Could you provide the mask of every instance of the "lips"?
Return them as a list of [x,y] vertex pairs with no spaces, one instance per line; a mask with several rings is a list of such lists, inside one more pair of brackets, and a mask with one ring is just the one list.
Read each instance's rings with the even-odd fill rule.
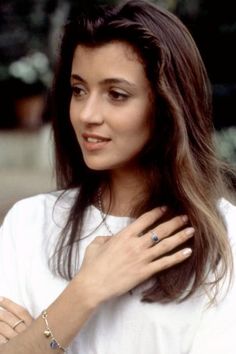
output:
[[89,137],[84,139],[86,140],[86,141],[90,143],[97,143],[106,141],[108,140],[104,139],[98,138],[100,139],[96,138]]
[[83,139],[87,142],[92,143],[97,143],[110,141],[110,139],[108,138],[103,137],[98,135],[90,134],[82,134]]
[[97,135],[93,134],[88,134],[84,133],[83,135],[82,133],[83,140],[83,144],[84,148],[88,151],[94,151],[103,149],[111,140],[111,139]]

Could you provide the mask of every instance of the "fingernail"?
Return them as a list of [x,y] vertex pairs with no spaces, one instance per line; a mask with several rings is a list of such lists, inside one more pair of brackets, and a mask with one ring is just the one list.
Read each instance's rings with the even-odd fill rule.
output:
[[191,235],[195,232],[195,229],[192,227],[190,227],[185,230],[185,234],[190,236]]
[[182,253],[183,253],[183,255],[187,257],[187,256],[191,255],[192,251],[192,249],[191,248],[187,248],[185,249],[184,249]]
[[167,206],[161,206],[160,208],[162,212],[165,212],[167,210]]
[[183,222],[185,222],[185,224],[188,220],[188,216],[187,215],[183,215],[182,218]]

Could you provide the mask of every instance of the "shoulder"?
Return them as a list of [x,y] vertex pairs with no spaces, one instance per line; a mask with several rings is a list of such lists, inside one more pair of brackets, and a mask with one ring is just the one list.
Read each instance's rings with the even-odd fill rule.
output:
[[14,214],[30,212],[28,213],[36,213],[42,210],[50,211],[53,207],[60,208],[66,208],[71,207],[76,194],[76,190],[67,190],[69,191],[61,190],[63,191],[58,191],[42,194],[37,195],[23,199],[15,203],[9,212]]
[[41,210],[47,208],[47,209],[53,206],[53,205],[56,201],[56,194],[54,193],[48,193],[46,194],[41,194],[25,198],[25,199],[20,200],[14,204],[7,214],[7,218],[8,218],[10,214],[11,218],[13,216],[17,217],[18,215],[20,216],[23,214],[27,215],[31,214],[35,214]]
[[18,232],[21,228],[25,232],[32,229],[43,228],[52,224],[57,224],[57,220],[61,219],[65,219],[73,203],[73,199],[75,198],[75,190],[70,190],[68,191],[59,191],[43,194],[41,194],[23,199],[14,204],[7,214],[5,218],[2,226],[2,230],[14,231]]

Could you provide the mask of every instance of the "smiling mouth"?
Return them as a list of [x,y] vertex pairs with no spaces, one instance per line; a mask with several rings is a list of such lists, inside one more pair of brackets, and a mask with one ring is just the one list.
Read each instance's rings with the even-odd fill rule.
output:
[[82,136],[84,140],[86,143],[95,144],[109,142],[111,139],[103,137],[98,135],[93,134],[89,135],[91,134],[84,134],[86,133],[82,134]]
[[86,137],[85,140],[86,141],[90,143],[97,143],[109,141],[109,139],[94,138],[90,137]]

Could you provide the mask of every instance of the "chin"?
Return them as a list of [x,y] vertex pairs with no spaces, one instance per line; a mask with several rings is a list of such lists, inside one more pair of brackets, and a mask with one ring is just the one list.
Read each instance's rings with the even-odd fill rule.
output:
[[112,161],[111,159],[107,160],[109,159],[104,160],[95,158],[96,159],[92,159],[86,158],[88,159],[84,159],[84,162],[89,169],[96,171],[106,171],[111,170],[109,171],[120,169],[126,169],[133,165],[130,160],[126,161]]
[[96,171],[106,171],[111,170],[109,171],[115,170],[121,168],[122,168],[122,166],[113,164],[103,163],[105,164],[99,163],[90,163],[92,162],[85,161],[86,166],[90,169]]
[[112,168],[110,165],[106,164],[92,163],[88,161],[85,161],[86,166],[90,169],[96,171],[101,171],[108,170]]

